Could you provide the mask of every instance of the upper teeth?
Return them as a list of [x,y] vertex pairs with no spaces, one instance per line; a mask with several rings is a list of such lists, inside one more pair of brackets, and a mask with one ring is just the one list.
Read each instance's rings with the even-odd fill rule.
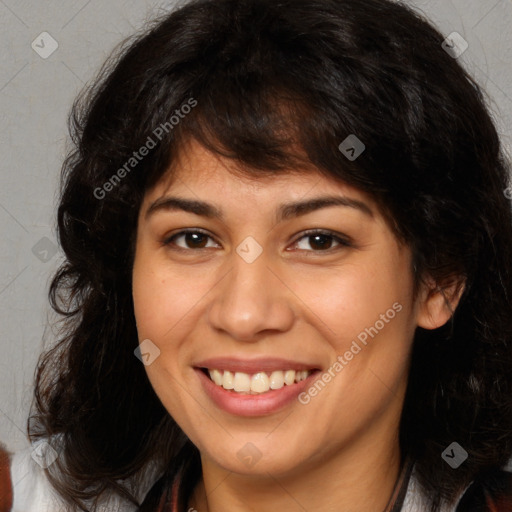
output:
[[208,371],[213,382],[227,390],[233,390],[237,392],[256,394],[268,392],[271,389],[276,390],[281,388],[285,385],[291,385],[307,378],[312,372],[307,370],[299,371],[292,370],[282,371],[274,371],[270,373],[264,372],[259,372],[251,375],[246,373],[225,371],[214,369]]

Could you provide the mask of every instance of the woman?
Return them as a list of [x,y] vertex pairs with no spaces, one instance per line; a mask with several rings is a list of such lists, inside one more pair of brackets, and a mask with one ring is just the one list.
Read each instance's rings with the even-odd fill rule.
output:
[[53,280],[50,296],[53,307],[65,317],[60,342],[41,359],[29,432],[36,455],[16,454],[11,461],[12,481],[20,481],[23,468],[31,474],[14,487],[14,509],[42,510],[41,498],[66,510],[267,511],[427,511],[512,510],[510,474],[503,470],[512,455],[512,272],[512,222],[507,190],[508,168],[480,89],[442,45],[444,39],[430,24],[401,4],[380,0],[198,0],[185,5],[126,46],[119,57],[104,68],[94,88],[75,105],[72,127],[76,148],[65,161],[58,217],[60,240],[67,259]]

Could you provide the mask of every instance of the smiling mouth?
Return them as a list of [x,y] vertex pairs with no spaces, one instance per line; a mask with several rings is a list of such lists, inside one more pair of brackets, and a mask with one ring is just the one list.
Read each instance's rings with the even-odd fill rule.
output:
[[226,390],[241,394],[254,395],[262,394],[281,389],[286,386],[291,386],[306,379],[320,370],[315,369],[309,370],[280,370],[269,372],[260,371],[252,374],[241,372],[234,372],[216,369],[200,368],[203,373],[209,377],[212,382]]

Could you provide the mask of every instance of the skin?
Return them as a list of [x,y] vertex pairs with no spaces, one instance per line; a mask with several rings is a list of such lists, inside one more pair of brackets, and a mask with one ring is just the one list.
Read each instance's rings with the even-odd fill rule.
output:
[[[160,356],[145,367],[152,386],[165,407],[201,452],[203,475],[188,505],[201,512],[267,512],[271,510],[369,512],[384,511],[400,471],[399,422],[405,392],[412,339],[417,325],[431,330],[447,322],[457,299],[449,303],[428,279],[414,299],[411,251],[399,243],[372,198],[360,190],[321,175],[316,169],[255,178],[242,177],[235,161],[219,158],[192,140],[186,144],[171,169],[146,195],[139,214],[133,275],[133,296],[139,339],[149,339],[160,349]],[[295,401],[276,413],[249,418],[232,415],[218,408],[204,392],[193,366],[202,359],[227,355],[243,358],[271,356],[298,360],[327,371],[364,329],[372,326],[396,302],[403,307],[307,406]],[[326,195],[344,196],[366,203],[372,214],[348,206],[331,206],[276,223],[275,212],[280,204]],[[158,210],[146,216],[152,202],[169,195],[210,202],[224,213],[223,221],[180,210]],[[235,252],[238,245],[250,235],[264,250],[254,262],[248,263]],[[301,234],[308,229],[330,230],[350,239],[349,247],[327,237],[319,250],[317,239]],[[256,446],[262,457],[249,468],[236,454],[249,442]],[[209,236],[195,241],[182,236],[165,245],[171,236],[189,227],[203,229]]]

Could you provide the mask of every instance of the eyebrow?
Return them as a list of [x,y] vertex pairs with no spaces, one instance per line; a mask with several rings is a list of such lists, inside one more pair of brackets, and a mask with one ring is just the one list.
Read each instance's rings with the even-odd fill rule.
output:
[[[372,209],[364,202],[354,199],[342,196],[322,196],[314,198],[282,204],[278,208],[276,212],[276,220],[279,222],[300,216],[305,215],[314,211],[333,206],[341,206],[355,209],[373,218],[374,216]],[[147,210],[145,216],[146,219],[158,211],[177,211],[181,210],[201,216],[220,220],[224,220],[223,211],[212,204],[204,201],[167,196],[158,199],[151,204]]]

